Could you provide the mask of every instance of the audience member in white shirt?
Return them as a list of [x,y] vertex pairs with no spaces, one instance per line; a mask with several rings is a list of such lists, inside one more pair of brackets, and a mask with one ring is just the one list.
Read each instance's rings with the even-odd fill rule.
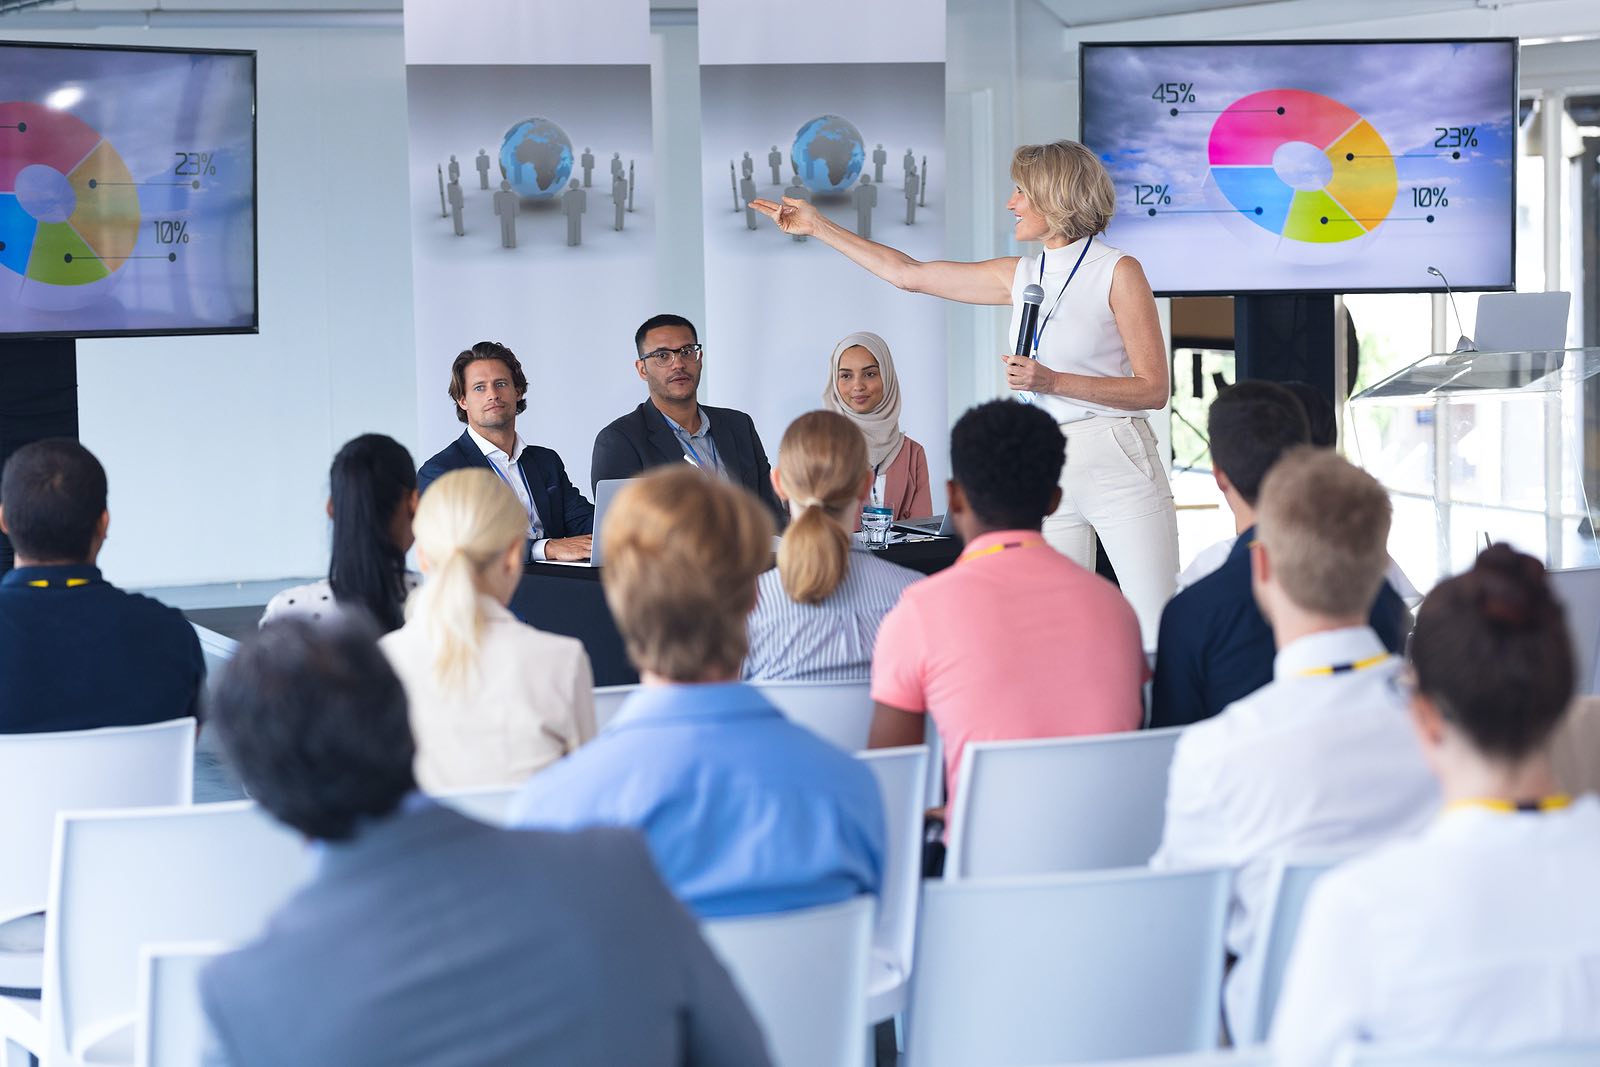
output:
[[518,784],[589,740],[596,734],[591,666],[581,641],[545,633],[519,622],[506,608],[520,581],[528,515],[506,484],[491,472],[475,468],[448,472],[434,481],[418,507],[413,526],[425,582],[408,603],[406,624],[379,642],[406,688],[417,749],[416,777],[423,790]]
[[1477,1053],[1600,1040],[1600,912],[1594,901],[1600,882],[1600,802],[1590,795],[1574,803],[1559,792],[1550,748],[1573,689],[1573,655],[1563,615],[1538,562],[1502,544],[1487,548],[1471,571],[1440,584],[1423,602],[1411,644],[1410,715],[1421,749],[1441,784],[1446,807],[1417,840],[1395,843],[1326,874],[1311,891],[1271,1035],[1278,1063],[1328,1065],[1348,1042]]
[[1238,959],[1225,988],[1225,1014],[1236,1042],[1252,1033],[1260,962],[1254,951],[1273,860],[1297,853],[1351,853],[1422,826],[1437,807],[1438,790],[1413,739],[1397,680],[1401,666],[1367,624],[1369,608],[1383,580],[1391,510],[1387,494],[1372,477],[1331,452],[1301,446],[1273,465],[1261,486],[1251,560],[1254,596],[1273,630],[1276,647],[1273,682],[1229,706],[1221,715],[1188,728],[1177,744],[1171,769],[1164,839],[1151,864],[1159,868],[1238,866],[1226,937],[1228,952]]
[[405,557],[413,542],[412,521],[418,505],[417,475],[409,452],[395,440],[380,434],[364,434],[346,443],[336,455],[330,468],[327,514],[332,523],[332,547],[328,579],[280,591],[267,605],[259,625],[284,617],[307,617],[315,621],[352,607],[362,609],[382,633],[402,626],[404,603],[421,579],[405,569]]

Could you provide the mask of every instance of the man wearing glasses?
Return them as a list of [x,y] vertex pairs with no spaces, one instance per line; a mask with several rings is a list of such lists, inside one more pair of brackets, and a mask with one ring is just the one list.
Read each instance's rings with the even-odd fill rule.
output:
[[700,405],[696,398],[705,354],[692,322],[680,316],[662,313],[647,320],[636,330],[636,372],[647,385],[649,396],[637,408],[606,426],[595,439],[591,470],[593,482],[634,477],[654,466],[686,462],[711,475],[722,477],[757,494],[781,519],[784,513],[773,492],[768,459],[750,416],[738,410]]

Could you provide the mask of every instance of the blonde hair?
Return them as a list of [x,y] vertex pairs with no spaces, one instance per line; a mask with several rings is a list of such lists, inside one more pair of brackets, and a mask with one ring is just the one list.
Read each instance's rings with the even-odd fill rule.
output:
[[829,411],[813,411],[799,417],[789,426],[779,446],[778,469],[782,489],[797,510],[782,539],[776,560],[784,588],[791,599],[804,604],[818,604],[831,595],[847,575],[851,540],[846,517],[859,499],[864,479],[871,472],[863,433],[846,417]]
[[465,681],[475,667],[485,617],[478,602],[478,580],[485,570],[528,534],[528,515],[511,490],[494,473],[479,468],[448,472],[432,483],[423,495],[412,522],[418,552],[427,557],[431,568],[422,586],[409,598],[406,607],[407,621],[419,624],[435,657],[434,674],[442,688]]
[[1049,144],[1020,146],[1014,153],[1011,168],[1011,178],[1044,217],[1051,233],[1074,241],[1104,231],[1115,212],[1116,196],[1114,185],[1103,164],[1085,145],[1071,140],[1061,140]]
[[746,617],[754,604],[756,577],[770,566],[774,525],[765,508],[748,492],[679,464],[645,474],[618,493],[601,530],[606,556],[602,582],[606,598],[634,666],[674,681],[696,681],[712,671],[736,675],[747,653]]
[[1256,537],[1267,549],[1277,582],[1292,602],[1304,610],[1330,616],[1367,615],[1383,582],[1388,563],[1387,542],[1392,513],[1388,494],[1373,477],[1330,450],[1298,445],[1273,464],[1264,479],[1257,503]]

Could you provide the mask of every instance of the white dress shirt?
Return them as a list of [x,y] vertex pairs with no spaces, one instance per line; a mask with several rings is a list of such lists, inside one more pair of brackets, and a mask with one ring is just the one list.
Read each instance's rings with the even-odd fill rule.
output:
[[469,426],[468,433],[495,471],[512,490],[528,515],[529,558],[538,561],[545,561],[548,541],[544,536],[544,527],[536,505],[532,501],[530,488],[519,462],[526,445],[520,434],[516,434],[512,453],[508,454]]
[[1600,910],[1594,899],[1600,880],[1600,801],[1588,795],[1562,811],[1506,813],[1473,806],[1450,809],[1416,840],[1394,843],[1328,873],[1312,887],[1272,1031],[1275,1062],[1311,1067],[1328,1064],[1348,1041],[1487,1054],[1517,1047],[1600,1040]]
[[1274,680],[1213,718],[1188,727],[1178,741],[1170,772],[1164,837],[1151,865],[1160,868],[1230,866],[1238,868],[1226,936],[1227,951],[1239,959],[1226,984],[1224,1002],[1231,1033],[1240,1039],[1252,1031],[1258,959],[1251,955],[1268,894],[1272,860],[1300,854],[1353,854],[1392,837],[1421,829],[1438,808],[1438,786],[1422,757],[1397,680],[1401,666],[1368,626],[1315,633],[1280,649],[1274,661]]

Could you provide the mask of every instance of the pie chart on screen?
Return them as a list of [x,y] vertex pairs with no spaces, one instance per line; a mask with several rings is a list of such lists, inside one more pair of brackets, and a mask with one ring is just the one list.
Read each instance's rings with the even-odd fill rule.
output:
[[32,103],[0,101],[0,268],[22,279],[23,300],[36,306],[60,308],[83,306],[100,296],[132,254],[139,237],[140,205],[134,180],[114,145],[72,114]]
[[1398,189],[1393,153],[1378,131],[1360,114],[1332,97],[1302,90],[1271,89],[1241,97],[1222,111],[1211,128],[1208,148],[1211,175],[1222,195],[1241,215],[1267,231],[1297,242],[1330,244],[1358,239],[1372,233],[1390,214]]

